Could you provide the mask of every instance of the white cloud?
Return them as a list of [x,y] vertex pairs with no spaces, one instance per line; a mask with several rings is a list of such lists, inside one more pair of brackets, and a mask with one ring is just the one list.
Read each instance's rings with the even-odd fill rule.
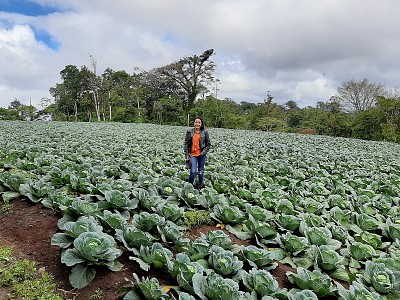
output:
[[[99,74],[107,67],[130,72],[136,67],[148,69],[170,63],[183,57],[201,53],[210,48],[215,49],[216,75],[221,81],[218,93],[219,98],[231,98],[238,102],[243,101],[262,102],[269,90],[277,103],[283,103],[289,100],[297,101],[300,106],[315,105],[317,101],[327,101],[341,83],[347,80],[368,78],[371,82],[379,82],[391,87],[399,87],[400,63],[397,57],[400,50],[400,43],[397,30],[400,26],[400,2],[396,0],[371,1],[359,0],[301,0],[251,0],[189,0],[185,1],[175,0],[114,0],[35,0],[38,4],[55,6],[59,11],[45,16],[32,17],[0,12],[0,106],[6,107],[15,97],[26,103],[31,96],[35,103],[43,97],[49,97],[48,89],[60,81],[59,72],[68,64],[90,66],[89,53],[97,59]],[[60,43],[56,52],[45,46],[35,35],[36,30],[45,30]]]

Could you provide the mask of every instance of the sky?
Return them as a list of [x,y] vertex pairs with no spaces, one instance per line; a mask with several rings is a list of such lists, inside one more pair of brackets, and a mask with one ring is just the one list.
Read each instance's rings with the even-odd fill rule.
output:
[[216,65],[214,76],[221,81],[211,89],[219,99],[229,98],[239,103],[243,101],[261,104],[269,93],[278,105],[294,100],[300,107],[315,106],[318,101],[326,102],[337,93],[337,88],[348,80],[362,81],[366,77],[370,82],[382,84],[393,90],[400,89],[400,1],[394,0],[149,0],[0,0],[0,107],[7,107],[15,98],[27,105],[31,104],[40,109],[39,103],[42,98],[52,98],[48,90],[61,82],[60,71],[68,65],[92,67],[91,58],[97,61],[97,74],[101,74],[108,67],[115,71],[122,70],[132,74],[136,68],[147,70],[169,64],[187,56],[199,55],[209,49],[214,49],[214,54],[211,58]]

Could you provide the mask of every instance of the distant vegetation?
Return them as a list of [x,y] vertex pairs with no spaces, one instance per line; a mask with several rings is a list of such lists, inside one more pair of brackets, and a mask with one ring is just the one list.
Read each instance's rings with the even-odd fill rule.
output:
[[371,83],[366,79],[358,81],[352,80],[343,83],[329,100],[317,102],[316,107],[299,108],[295,101],[289,99],[284,105],[279,105],[273,101],[274,97],[268,92],[262,104],[243,101],[239,103],[230,98],[218,99],[218,93],[220,80],[213,77],[215,65],[211,58],[215,53],[210,49],[199,55],[189,56],[168,65],[147,71],[136,68],[131,75],[124,70],[117,71],[107,68],[101,76],[96,74],[97,61],[90,55],[91,68],[68,65],[60,72],[62,82],[49,89],[53,99],[43,98],[40,103],[41,109],[23,104],[17,99],[13,100],[7,108],[0,108],[0,120],[36,120],[41,119],[59,121],[149,123],[176,125],[189,125],[195,115],[202,115],[208,127],[250,129],[268,131],[293,132],[356,138],[370,140],[400,142],[400,98],[396,92],[391,92],[382,84]]

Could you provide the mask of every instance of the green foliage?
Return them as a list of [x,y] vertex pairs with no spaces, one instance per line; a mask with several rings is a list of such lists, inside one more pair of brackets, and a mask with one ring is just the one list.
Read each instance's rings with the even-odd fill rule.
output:
[[36,265],[35,263],[25,259],[21,260],[17,260],[13,258],[5,264],[3,261],[0,271],[1,277],[0,286],[8,286],[13,285],[21,281],[28,280],[32,279],[36,272]]
[[379,116],[377,111],[375,108],[371,108],[360,112],[354,117],[352,124],[352,137],[361,139],[370,140],[381,140],[383,136],[382,135],[382,128],[379,122]]
[[88,299],[89,300],[99,300],[103,299],[104,293],[100,288],[97,288],[94,292]]
[[18,298],[16,299],[34,300],[38,299],[57,300],[62,300],[62,297],[58,295],[54,281],[52,276],[46,272],[42,272],[39,277],[36,267],[36,263],[25,259],[19,260],[12,256],[12,248],[8,247],[0,246],[0,287],[9,287],[10,291],[7,296],[10,299]]
[[214,225],[215,223],[212,219],[209,211],[203,210],[198,210],[194,211],[186,211],[183,216],[183,224],[189,229],[201,226],[202,225]]
[[61,296],[57,294],[56,284],[55,284],[52,276],[45,272],[43,272],[40,277],[32,280],[26,280],[22,282],[15,284],[12,289],[12,295],[19,299],[32,300],[38,299],[55,300],[62,300]]
[[169,297],[162,289],[159,282],[156,278],[147,278],[143,277],[141,281],[137,275],[137,274],[133,273],[134,278],[136,282],[131,282],[133,286],[124,297],[123,300],[139,300],[143,299],[150,300],[157,300],[168,299]]

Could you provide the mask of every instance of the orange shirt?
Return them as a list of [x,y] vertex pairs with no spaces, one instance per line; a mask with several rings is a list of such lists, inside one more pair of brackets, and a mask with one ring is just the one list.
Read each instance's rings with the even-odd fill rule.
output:
[[200,147],[200,133],[195,133],[193,136],[192,141],[192,145],[190,155],[195,157],[200,156],[201,152]]

